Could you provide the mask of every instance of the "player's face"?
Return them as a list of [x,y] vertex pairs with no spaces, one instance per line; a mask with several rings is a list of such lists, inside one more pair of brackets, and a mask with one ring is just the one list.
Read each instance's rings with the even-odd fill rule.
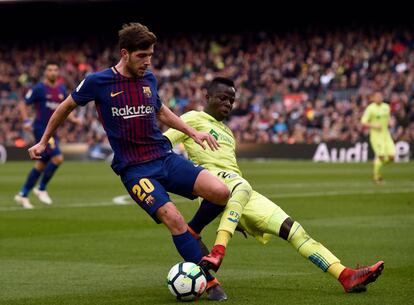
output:
[[151,46],[151,47],[145,50],[138,50],[130,53],[126,51],[125,57],[126,67],[129,73],[134,77],[143,77],[145,72],[149,67],[151,64],[151,59],[154,52],[154,45]]
[[48,64],[45,70],[45,76],[46,80],[50,82],[50,83],[54,83],[58,77],[59,73],[59,68],[58,66],[53,64]]
[[223,120],[229,116],[231,112],[235,98],[235,88],[224,84],[219,84],[216,89],[212,96],[207,96],[207,98],[210,110],[215,118],[220,121]]
[[372,98],[373,102],[377,103],[378,104],[382,103],[383,101],[383,97],[381,93],[380,92],[376,92],[376,94],[375,92]]

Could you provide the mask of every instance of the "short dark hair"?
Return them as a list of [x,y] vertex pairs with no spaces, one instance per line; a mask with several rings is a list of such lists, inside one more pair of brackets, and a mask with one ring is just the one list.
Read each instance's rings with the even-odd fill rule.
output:
[[119,32],[119,46],[120,50],[125,49],[129,52],[133,52],[139,50],[143,50],[147,49],[156,43],[157,39],[154,33],[153,33],[145,26],[139,23],[130,23],[128,24],[124,24]]
[[216,77],[208,84],[207,88],[207,92],[209,95],[213,95],[215,91],[216,91],[219,84],[223,84],[229,86],[229,87],[233,87],[235,86],[233,81],[230,79],[222,77]]
[[51,60],[47,60],[45,64],[45,68],[46,68],[50,65],[55,65],[59,67],[59,62],[57,60],[49,59]]

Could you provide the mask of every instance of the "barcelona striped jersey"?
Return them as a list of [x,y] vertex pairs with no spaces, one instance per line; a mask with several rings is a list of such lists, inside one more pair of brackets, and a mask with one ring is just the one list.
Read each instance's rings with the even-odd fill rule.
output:
[[72,97],[78,105],[85,105],[91,101],[95,101],[99,119],[105,130],[114,153],[114,158],[112,162],[112,168],[118,175],[128,166],[156,159],[165,156],[171,149],[170,143],[162,134],[156,123],[156,115],[161,108],[162,104],[157,92],[157,80],[151,71],[147,71],[142,78],[129,78],[122,75],[113,67],[87,76],[72,93]]
[[35,118],[33,124],[33,129],[37,132],[43,134],[46,128],[48,122],[53,113],[60,103],[65,99],[67,94],[65,86],[61,85],[55,86],[52,87],[42,82],[36,85],[26,93],[25,100],[26,105],[33,105],[35,110]]

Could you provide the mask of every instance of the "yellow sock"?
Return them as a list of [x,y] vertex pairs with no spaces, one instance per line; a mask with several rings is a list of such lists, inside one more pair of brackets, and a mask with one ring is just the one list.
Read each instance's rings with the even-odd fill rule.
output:
[[375,158],[374,162],[373,173],[374,180],[378,180],[381,176],[380,171],[384,163],[384,162],[379,159],[380,158]]
[[339,277],[342,272],[346,267],[341,264],[342,263],[338,263],[340,262],[332,264],[328,269],[327,272],[334,277],[334,278],[339,279]]
[[218,230],[217,236],[215,241],[215,245],[224,245],[222,246],[227,247],[227,245],[232,236],[228,231],[220,230],[219,232]]
[[[312,239],[306,232],[299,223],[295,221],[292,226],[289,234],[288,241],[302,256],[309,259],[313,263],[325,272],[327,272],[331,266],[335,264],[339,264],[341,261],[326,248],[320,243]],[[337,272],[336,267],[334,267],[335,272]]]
[[217,231],[227,231],[231,235],[233,235],[241,216],[243,212],[244,207],[250,199],[252,190],[251,186],[246,182],[240,182],[234,189],[222,215],[219,226]]

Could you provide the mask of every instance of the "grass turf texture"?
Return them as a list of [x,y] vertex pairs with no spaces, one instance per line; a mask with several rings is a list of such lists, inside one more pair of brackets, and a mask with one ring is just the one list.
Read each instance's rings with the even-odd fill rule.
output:
[[[414,163],[393,164],[384,168],[385,186],[376,186],[371,181],[371,164],[318,164],[307,162],[244,162],[240,163],[246,177],[255,189],[275,201],[316,239],[324,244],[347,265],[352,267],[357,264],[370,265],[381,259],[385,261],[385,269],[381,277],[368,287],[368,293],[356,295],[345,294],[339,283],[303,258],[287,243],[276,237],[264,247],[250,236],[247,240],[238,232],[231,242],[219,274],[219,278],[229,297],[228,304],[409,304],[414,296]],[[165,284],[166,275],[171,266],[180,261],[167,230],[161,225],[156,225],[136,204],[116,205],[111,201],[114,197],[127,194],[124,187],[107,164],[66,162],[58,171],[48,190],[55,203],[50,207],[41,204],[31,192],[30,198],[36,209],[24,211],[13,202],[13,196],[19,189],[33,163],[29,162],[11,162],[0,166],[0,304],[54,304],[101,304],[173,304],[177,302],[170,294]],[[178,206],[188,221],[197,207],[197,203],[173,196]],[[211,247],[218,223],[217,219],[203,234],[205,242]],[[198,304],[210,304],[204,295]]]

